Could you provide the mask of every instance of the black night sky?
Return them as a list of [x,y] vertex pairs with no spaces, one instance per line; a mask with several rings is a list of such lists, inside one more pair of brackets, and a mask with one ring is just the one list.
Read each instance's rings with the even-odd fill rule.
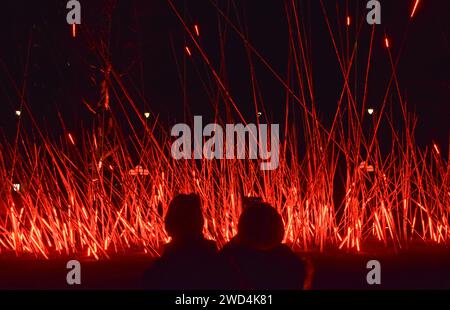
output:
[[[121,76],[128,91],[143,111],[149,110],[168,126],[184,119],[184,102],[189,107],[188,114],[212,115],[211,90],[211,76],[168,3],[164,0],[82,1],[82,25],[77,38],[71,38],[71,29],[66,23],[66,0],[45,0],[37,1],[9,0],[1,2],[0,51],[0,130],[10,140],[14,135],[17,119],[14,112],[20,107],[20,97],[22,93],[39,125],[56,138],[60,132],[59,110],[68,128],[78,130],[92,123],[92,115],[81,101],[86,100],[95,106],[100,99],[99,82],[101,75],[101,61],[95,51],[101,44],[108,44],[112,65]],[[419,146],[428,146],[434,141],[440,144],[444,151],[448,146],[450,107],[450,3],[446,0],[422,1],[414,21],[409,21],[413,0],[382,0],[382,23],[376,31],[368,104],[376,109],[384,95],[391,72],[388,55],[383,44],[385,32],[391,40],[394,61],[399,57],[398,72],[401,91],[411,110],[416,111],[418,118],[417,135]],[[243,42],[222,18],[213,4],[215,0],[175,1],[173,2],[190,26],[198,23],[201,33],[200,41],[216,70],[220,70],[221,51],[219,29],[224,30],[225,81],[244,115],[252,121],[253,109],[249,62]],[[289,41],[285,9],[286,1],[220,1],[216,3],[237,27],[246,33],[251,43],[282,77],[286,77]],[[334,114],[342,86],[342,76],[318,0],[298,1],[298,11],[305,24],[310,41],[316,103],[322,122],[328,125]],[[360,55],[356,61],[361,64],[355,84],[358,100],[362,93],[364,68],[371,29],[364,21],[366,13],[365,0],[327,1],[325,5],[336,36],[344,28],[346,6],[354,24],[349,36],[354,43],[355,31],[360,27]],[[261,95],[271,121],[282,121],[284,113],[285,90],[258,59],[254,58],[255,70]],[[191,46],[194,57],[186,57],[184,46]],[[112,20],[107,17],[108,8],[112,3]],[[337,44],[345,49],[345,37]],[[29,120],[26,112],[22,119]]]

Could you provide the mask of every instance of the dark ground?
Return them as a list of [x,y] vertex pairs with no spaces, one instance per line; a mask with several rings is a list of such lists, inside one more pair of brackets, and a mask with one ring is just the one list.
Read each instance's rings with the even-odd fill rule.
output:
[[[387,251],[383,254],[352,254],[343,252],[311,253],[303,253],[299,255],[312,259],[315,266],[314,289],[335,289],[339,290],[382,289],[396,290],[407,289],[450,289],[450,247],[430,247],[406,250],[396,254]],[[115,256],[108,260],[95,261],[91,259],[79,258],[81,263],[82,285],[75,287],[71,287],[66,284],[66,265],[67,261],[74,258],[61,258],[49,260],[37,260],[33,258],[17,258],[3,254],[0,258],[0,289],[20,290],[25,289],[84,289],[95,290],[100,289],[109,290],[114,289],[127,290],[140,289],[140,280],[144,270],[150,266],[153,259],[146,255],[139,254]],[[366,275],[369,270],[366,267],[366,263],[373,259],[379,260],[381,264],[381,285],[371,286],[366,283]]]

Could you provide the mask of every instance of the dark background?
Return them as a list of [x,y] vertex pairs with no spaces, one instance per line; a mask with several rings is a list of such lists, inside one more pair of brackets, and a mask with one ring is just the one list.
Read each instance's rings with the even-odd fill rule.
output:
[[[96,0],[82,1],[82,24],[76,39],[72,38],[70,26],[66,24],[66,0],[47,0],[35,1],[9,0],[0,3],[0,129],[9,140],[14,136],[17,120],[14,111],[20,108],[22,92],[38,124],[56,138],[62,133],[58,113],[60,111],[68,130],[77,131],[92,124],[93,116],[82,103],[83,99],[95,106],[99,103],[102,62],[96,51],[102,42],[109,45],[108,51],[113,67],[120,73],[126,87],[142,112],[149,110],[168,126],[194,114],[213,115],[213,104],[208,92],[214,90],[211,75],[166,0],[122,0],[114,1]],[[450,123],[450,3],[446,0],[421,1],[415,17],[411,22],[409,18],[414,0],[383,0],[382,5],[382,25],[377,27],[374,45],[372,69],[369,84],[369,105],[376,109],[381,106],[391,72],[387,50],[384,46],[384,33],[390,37],[394,60],[400,57],[398,72],[401,90],[410,108],[418,115],[417,140],[420,146],[429,146],[434,141],[445,151],[448,147]],[[236,25],[247,33],[249,40],[284,79],[287,73],[288,45],[288,32],[284,0],[221,1],[217,4]],[[342,76],[318,0],[297,1],[299,15],[305,23],[310,41],[316,103],[323,124],[329,124],[334,114],[343,84]],[[226,84],[246,119],[253,122],[254,118],[248,59],[242,40],[228,27],[224,47],[226,70],[222,72]],[[220,48],[219,27],[226,28],[225,23],[209,0],[173,1],[191,28],[198,23],[201,34],[200,41],[216,70],[220,71]],[[283,123],[285,90],[261,62],[254,58],[256,76],[269,121]],[[354,43],[356,24],[366,17],[366,0],[326,1],[325,4],[335,35],[343,31],[347,8],[352,20],[349,42]],[[368,44],[371,28],[363,23],[361,29],[358,74],[355,82],[357,101],[361,101]],[[31,126],[30,117],[26,112],[23,117],[25,127]],[[189,46],[194,56],[188,58],[183,48]],[[399,111],[398,100],[393,98],[394,111]],[[345,47],[345,36],[338,42],[339,48]],[[112,98],[111,105],[114,111],[118,98]],[[114,10],[107,9],[115,1]]]

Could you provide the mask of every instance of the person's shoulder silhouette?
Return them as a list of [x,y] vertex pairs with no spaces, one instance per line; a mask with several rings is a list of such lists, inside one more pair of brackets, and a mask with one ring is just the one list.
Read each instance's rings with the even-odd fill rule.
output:
[[218,287],[217,266],[217,248],[215,242],[205,239],[203,233],[204,220],[202,210],[201,201],[198,195],[192,194],[182,194],[173,198],[169,205],[165,218],[165,227],[166,231],[172,240],[166,245],[162,255],[146,272],[144,278],[144,287],[148,289],[164,289],[168,290],[177,289],[210,289]]
[[284,227],[282,219],[277,210],[268,204],[261,201],[254,201],[245,207],[239,219],[238,228],[238,233],[221,251],[221,256],[225,258],[231,264],[238,275],[241,289],[302,289],[305,276],[305,269],[301,260],[289,247],[282,243],[284,236]]

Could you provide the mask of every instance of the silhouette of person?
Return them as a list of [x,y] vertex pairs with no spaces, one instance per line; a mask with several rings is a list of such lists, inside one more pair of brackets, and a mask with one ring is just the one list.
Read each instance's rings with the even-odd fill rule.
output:
[[284,235],[284,227],[282,219],[279,213],[270,205],[261,201],[253,199],[244,209],[239,219],[237,235],[221,250],[220,254],[234,269],[238,276],[239,282],[237,289],[252,289],[263,290],[267,289],[280,290],[293,290],[302,289],[305,278],[305,268],[302,261],[289,247],[282,243]]
[[201,201],[198,195],[194,194],[181,194],[173,198],[169,205],[167,213],[165,217],[165,227],[166,231],[172,240],[166,245],[162,255],[146,272],[144,276],[144,286],[146,289],[161,290],[178,290],[185,289],[189,290],[202,289],[215,289],[220,288],[220,269],[216,243],[212,241],[205,239],[203,235],[204,219],[201,205]]

